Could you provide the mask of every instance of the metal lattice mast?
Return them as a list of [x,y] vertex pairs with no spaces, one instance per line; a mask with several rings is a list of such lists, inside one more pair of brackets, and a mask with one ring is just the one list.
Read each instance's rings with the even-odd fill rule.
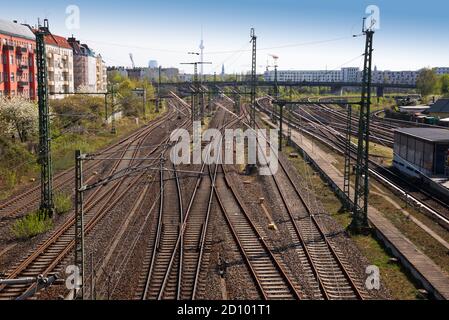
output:
[[84,297],[84,223],[83,200],[83,185],[82,162],[83,158],[82,158],[80,150],[75,151],[75,221],[75,265],[78,269],[78,272],[80,283],[76,283],[80,286],[76,291],[76,297],[83,299]]
[[194,105],[194,110],[192,110],[194,113],[194,121],[197,121],[198,119],[198,108],[200,103],[198,97],[199,89],[200,89],[199,85],[198,68],[198,64],[196,63],[194,63],[194,91],[195,91],[194,95],[194,99],[195,101],[193,105]]
[[48,85],[45,42],[45,36],[50,35],[50,32],[48,26],[48,20],[44,20],[44,25],[39,27],[36,33],[36,55],[37,65],[38,95],[39,117],[39,163],[41,167],[41,200],[40,207],[41,211],[52,217],[54,209],[52,185],[52,168],[51,149],[50,126],[48,99]]
[[279,151],[282,152],[283,148],[283,123],[284,121],[283,116],[283,112],[285,105],[285,103],[279,103],[279,112],[280,116],[279,123]]
[[257,37],[255,34],[255,29],[251,27],[251,34],[250,32],[251,37],[252,49],[252,58],[251,81],[251,91],[250,120],[250,124],[251,128],[255,129],[256,125],[256,95],[257,77],[256,73],[257,61]]
[[[279,100],[279,95],[278,78],[277,66],[275,63],[274,70],[275,74],[274,81],[274,98],[277,100],[275,101]],[[276,114],[275,110],[272,110],[271,115],[271,119],[274,121],[276,121],[276,117],[275,114]],[[274,108],[274,105],[273,106]]]
[[344,192],[347,196],[349,200],[350,197],[350,186],[351,164],[351,148],[352,126],[352,109],[351,105],[347,105],[347,124],[346,135],[345,152],[345,156],[344,179]]
[[158,82],[157,95],[156,108],[155,112],[158,113],[160,112],[161,100],[160,96],[161,94],[161,66],[159,66],[158,71]]
[[217,75],[215,71],[214,73],[214,81],[213,79],[214,83],[214,98],[216,98],[218,92],[217,87]]
[[[291,140],[292,134],[292,119],[293,121],[292,115],[292,111],[293,105],[290,104],[288,107],[288,129],[287,142],[289,146],[291,146],[292,138]],[[289,91],[290,101],[293,101],[293,90],[291,86],[290,88],[290,93]]]
[[360,231],[369,227],[368,218],[369,179],[369,147],[370,125],[370,106],[371,102],[372,66],[373,40],[374,31],[369,29],[364,31],[366,38],[364,61],[363,78],[359,122],[358,145],[357,153],[356,176],[353,218],[351,228],[356,231]]
[[111,122],[111,133],[116,135],[117,131],[115,123],[115,96],[114,87],[114,83],[111,83],[111,117],[112,115]]
[[240,95],[238,89],[239,91],[237,84],[237,79],[234,84],[234,111],[238,116],[240,113]]

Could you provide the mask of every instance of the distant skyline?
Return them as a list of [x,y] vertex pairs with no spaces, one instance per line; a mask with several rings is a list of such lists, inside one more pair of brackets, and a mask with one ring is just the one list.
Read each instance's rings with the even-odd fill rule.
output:
[[[339,69],[343,67],[361,67],[364,38],[351,36],[361,32],[362,18],[368,5],[374,4],[380,8],[380,29],[376,32],[374,40],[374,64],[381,70],[415,70],[425,67],[449,66],[449,23],[446,16],[449,9],[449,2],[441,0],[430,0],[419,4],[403,0],[356,1],[296,0],[230,0],[224,1],[190,0],[168,0],[92,1],[81,0],[63,1],[42,0],[38,2],[26,0],[19,2],[10,2],[1,9],[0,18],[35,24],[38,18],[49,18],[52,33],[67,37],[73,35],[102,55],[108,65],[132,66],[128,53],[133,53],[136,66],[147,67],[149,60],[157,60],[162,67],[176,67],[189,73],[193,71],[179,63],[193,61],[198,58],[186,53],[190,51],[199,51],[202,27],[204,32],[205,60],[214,64],[204,66],[204,72],[220,74],[223,63],[227,73],[245,72],[250,69],[250,53],[249,32],[251,27],[255,27],[258,38],[258,72],[264,72],[270,53],[279,56],[279,68],[286,70]],[[80,8],[80,29],[70,31],[66,26],[66,7],[74,4]]]

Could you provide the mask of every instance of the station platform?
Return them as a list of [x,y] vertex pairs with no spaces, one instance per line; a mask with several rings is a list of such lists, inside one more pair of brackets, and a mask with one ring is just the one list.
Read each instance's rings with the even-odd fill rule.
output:
[[[444,300],[449,300],[449,276],[427,256],[422,252],[405,236],[385,217],[375,208],[369,205],[369,219],[372,226],[375,230],[377,236],[392,253],[413,276],[417,280],[421,283],[423,287],[437,299]],[[324,151],[311,139],[295,130],[292,130],[292,141],[296,146],[319,172],[334,190],[338,197],[342,199],[347,198],[346,194],[343,192],[344,180],[344,176],[335,166],[336,161],[329,153]],[[269,118],[264,118],[264,121],[270,122]],[[350,194],[354,193],[352,186]],[[283,132],[286,136],[287,129]]]

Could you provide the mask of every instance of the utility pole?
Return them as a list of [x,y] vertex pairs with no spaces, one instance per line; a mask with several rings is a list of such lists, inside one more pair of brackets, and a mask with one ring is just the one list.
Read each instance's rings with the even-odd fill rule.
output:
[[44,26],[40,26],[36,32],[36,55],[37,65],[38,95],[39,117],[39,159],[38,161],[41,167],[41,196],[40,209],[42,213],[50,217],[53,217],[54,209],[52,183],[53,178],[52,171],[51,145],[50,130],[50,124],[48,100],[48,80],[46,60],[45,36],[51,35],[48,24],[48,20],[44,19]]
[[146,88],[143,88],[142,96],[143,100],[143,116],[145,119],[146,115],[146,99],[147,101],[146,96]]
[[[203,124],[204,118],[203,120],[204,112],[204,105],[203,94],[200,87],[202,83],[199,81],[198,70],[198,65],[211,64],[211,62],[207,62],[199,61],[200,62],[180,63],[183,65],[194,65],[194,74],[193,83],[194,89],[192,95],[192,122],[197,121],[198,118],[199,113],[201,118],[200,120]],[[191,54],[200,55],[199,53],[189,52]],[[200,109],[198,111],[197,105],[197,101]]]
[[[292,111],[293,105],[290,104],[288,107],[288,131],[287,142],[288,146],[291,146],[292,144],[292,138],[291,140],[292,134]],[[291,86],[290,89],[290,102],[293,101],[293,90]]]
[[251,102],[250,109],[250,124],[251,128],[255,129],[256,127],[256,114],[255,110],[256,102],[256,93],[257,77],[256,73],[257,63],[257,37],[255,34],[255,29],[251,27],[250,37],[251,35],[252,51],[252,58],[251,81],[251,99],[250,104]]
[[370,106],[371,102],[372,68],[373,39],[374,31],[370,28],[366,29],[364,25],[363,33],[366,37],[362,88],[360,108],[358,142],[356,170],[355,195],[354,199],[353,218],[350,228],[355,232],[360,233],[369,229],[368,214],[369,186],[369,147],[370,125]]
[[158,84],[157,93],[156,108],[155,112],[158,113],[160,112],[160,102],[161,104],[160,97],[161,79],[161,66],[159,66],[158,71]]
[[114,89],[114,85],[112,82],[111,87],[111,98],[112,96],[111,105],[111,117],[112,115],[111,122],[111,132],[112,134],[116,134],[117,133],[115,123],[115,102]]
[[146,88],[144,87],[142,88],[137,88],[133,90],[132,91],[138,95],[142,94],[142,108],[143,116],[145,119],[146,115],[146,100],[147,102],[146,95]]
[[[194,84],[195,98],[195,109],[192,109],[193,112],[194,110],[194,121],[197,121],[198,119],[198,114],[199,99],[198,95],[199,89],[199,84],[198,77],[199,79],[198,72],[198,65],[196,62],[194,65]],[[196,105],[197,104],[198,102],[198,105]]]
[[108,116],[108,103],[107,99],[108,97],[108,93],[109,92],[105,93],[105,99],[104,103],[105,107],[105,120],[107,126]]
[[78,269],[78,275],[80,278],[80,283],[75,284],[81,286],[76,289],[75,296],[81,298],[79,299],[84,299],[84,230],[84,223],[83,200],[83,191],[84,193],[82,166],[83,157],[81,154],[80,150],[76,150],[75,155],[75,265]]
[[240,97],[237,84],[237,80],[234,84],[234,113],[238,115],[240,115]]
[[352,107],[351,105],[347,105],[347,122],[346,135],[345,152],[345,156],[344,179],[344,192],[347,196],[349,200],[350,198],[350,188],[351,166],[351,148],[352,126]]
[[[274,96],[276,100],[279,100],[279,95],[278,78],[278,72],[277,57],[275,56],[271,56],[273,57],[275,61],[274,70],[275,74],[274,83]],[[274,109],[271,114],[273,122],[274,120],[275,122],[275,114]]]
[[279,131],[280,129],[279,138],[279,151],[282,152],[283,148],[283,115],[283,111],[285,104],[283,103],[279,103],[280,120]]

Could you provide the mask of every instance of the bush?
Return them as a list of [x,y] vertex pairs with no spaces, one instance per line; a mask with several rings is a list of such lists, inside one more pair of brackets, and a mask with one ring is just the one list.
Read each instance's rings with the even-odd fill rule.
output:
[[100,97],[89,96],[85,95],[73,95],[75,96],[70,96],[63,99],[51,100],[50,104],[52,112],[57,116],[54,119],[54,125],[58,128],[68,128],[74,126],[81,125],[85,123],[91,123],[100,124],[104,115],[104,99]]
[[54,202],[55,210],[56,214],[63,214],[69,212],[72,208],[72,200],[70,195],[63,193],[56,193],[54,197]]
[[12,143],[1,137],[0,138],[0,199],[8,195],[13,191],[17,184],[19,184],[27,178],[35,177],[36,173],[38,172],[39,168],[36,162],[36,158],[32,153],[27,150],[26,146],[20,143]]
[[23,218],[16,221],[11,228],[13,234],[16,238],[21,239],[27,239],[46,232],[52,228],[53,224],[52,220],[40,211],[35,212],[30,214]]

